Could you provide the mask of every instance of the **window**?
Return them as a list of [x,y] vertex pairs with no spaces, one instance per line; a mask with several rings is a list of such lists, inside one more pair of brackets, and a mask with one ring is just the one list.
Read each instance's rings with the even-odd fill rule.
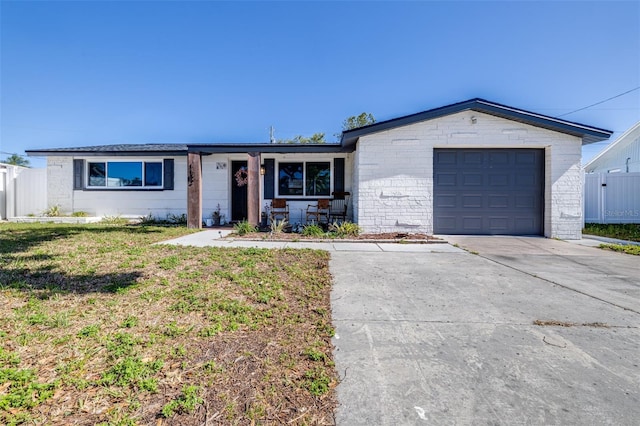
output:
[[162,186],[162,177],[163,173],[162,162],[122,162],[115,161],[111,162],[89,162],[88,167],[88,187],[125,188],[157,188]]
[[285,162],[279,163],[278,178],[278,192],[279,196],[329,196],[331,191],[330,166],[330,162]]
[[330,162],[308,162],[306,165],[306,196],[326,196],[330,195]]

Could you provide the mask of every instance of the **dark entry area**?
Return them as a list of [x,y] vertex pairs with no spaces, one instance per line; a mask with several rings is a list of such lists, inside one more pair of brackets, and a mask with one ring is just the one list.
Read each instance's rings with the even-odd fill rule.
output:
[[247,167],[247,161],[232,161],[231,166],[231,220],[235,222],[244,220],[248,217],[247,185],[238,182],[239,180],[243,181],[243,177],[246,177]]

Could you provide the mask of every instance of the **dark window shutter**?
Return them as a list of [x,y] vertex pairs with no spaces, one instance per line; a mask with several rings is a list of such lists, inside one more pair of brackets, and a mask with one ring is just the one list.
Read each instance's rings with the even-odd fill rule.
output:
[[73,159],[73,190],[80,190],[84,189],[84,160],[80,159]]
[[264,162],[265,171],[264,180],[264,199],[274,199],[275,175],[275,159],[265,159]]
[[334,158],[334,192],[345,192],[345,158]]
[[168,190],[174,190],[174,159],[164,159],[164,180],[163,178],[164,184],[163,189]]

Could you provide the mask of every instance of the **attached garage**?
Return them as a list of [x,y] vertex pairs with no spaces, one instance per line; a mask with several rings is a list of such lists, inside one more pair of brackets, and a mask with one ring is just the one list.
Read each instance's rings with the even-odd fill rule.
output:
[[435,149],[434,151],[434,182],[433,186],[434,198],[434,233],[441,234],[491,235],[543,235],[544,195],[544,149]]
[[581,146],[608,139],[613,132],[479,99],[461,102],[343,132],[342,140],[343,148],[353,152],[353,218],[365,232],[377,233],[381,232],[488,235],[543,235],[550,238],[579,239],[583,224]]

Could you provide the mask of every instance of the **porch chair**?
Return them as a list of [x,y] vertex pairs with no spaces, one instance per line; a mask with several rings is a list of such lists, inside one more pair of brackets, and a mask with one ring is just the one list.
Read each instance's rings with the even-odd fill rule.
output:
[[311,205],[313,204],[308,205],[306,212],[306,223],[314,222],[319,223],[323,222],[323,217],[325,223],[329,223],[330,217],[330,199],[319,199],[316,205]]
[[270,222],[273,223],[277,220],[286,220],[289,224],[289,207],[287,201],[284,199],[272,199],[271,203],[270,216]]
[[339,221],[344,222],[347,218],[348,203],[350,195],[350,192],[332,192],[333,198],[330,202],[330,221],[332,222]]

